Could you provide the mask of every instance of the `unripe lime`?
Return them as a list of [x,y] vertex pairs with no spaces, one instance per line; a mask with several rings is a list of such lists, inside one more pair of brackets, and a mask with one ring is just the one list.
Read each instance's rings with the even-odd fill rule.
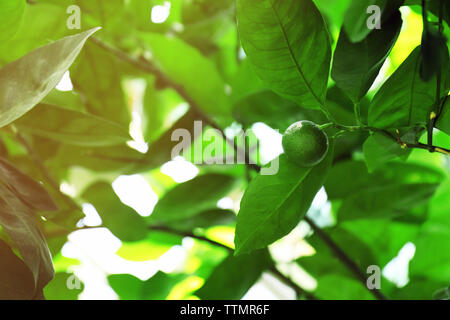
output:
[[310,121],[305,120],[299,121],[293,124],[287,129],[282,138],[282,142],[283,148],[288,159],[300,166],[305,167],[311,167],[316,165],[322,161],[326,155],[328,148],[328,137],[316,124]]

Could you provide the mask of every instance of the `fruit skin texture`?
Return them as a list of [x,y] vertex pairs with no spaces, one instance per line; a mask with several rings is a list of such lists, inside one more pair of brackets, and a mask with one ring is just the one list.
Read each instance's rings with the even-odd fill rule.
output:
[[305,120],[294,123],[290,126],[283,135],[282,140],[282,145],[288,159],[300,166],[305,167],[311,167],[316,165],[322,161],[325,157],[328,149],[328,137],[316,124],[310,121]]

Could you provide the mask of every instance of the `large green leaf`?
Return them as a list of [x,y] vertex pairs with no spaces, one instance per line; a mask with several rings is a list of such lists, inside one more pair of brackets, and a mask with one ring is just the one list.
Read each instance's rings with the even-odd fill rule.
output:
[[[339,87],[335,85],[331,87],[327,90],[326,104],[327,108],[333,116],[337,122],[346,125],[357,125],[354,113],[354,104],[344,91],[339,88]],[[363,98],[360,102],[361,117],[364,122],[367,118],[368,107],[370,102],[367,98]],[[319,122],[315,123],[322,123],[326,122],[326,119]],[[337,149],[340,146],[336,145]]]
[[[329,199],[335,199],[344,198],[360,191],[364,189],[376,186],[385,186],[391,184],[428,183],[439,183],[443,181],[445,177],[444,173],[434,167],[430,167],[419,164],[407,163],[399,161],[391,162],[380,167],[369,175],[369,173],[366,166],[363,161],[350,160],[339,162],[331,168],[325,183],[325,188]],[[350,173],[353,178],[344,184],[341,181],[345,181]]]
[[372,30],[368,28],[367,21],[369,17],[367,10],[370,6],[375,5],[380,8],[381,12],[382,13],[386,6],[389,0],[359,0],[355,1],[353,0],[350,5],[345,16],[344,21],[343,27],[345,31],[348,35],[351,42],[358,42],[363,40]]
[[352,43],[344,29],[341,30],[340,36],[334,54],[332,72],[332,77],[340,88],[345,91],[350,98],[356,103],[360,101],[365,95],[371,86],[389,53],[398,37],[402,23],[400,14],[397,10],[388,21],[385,22],[382,29],[373,31],[362,41],[358,43]]
[[[45,298],[49,300],[77,300],[79,294],[84,290],[84,285],[79,279],[75,280],[70,278],[75,276],[69,273],[61,272],[56,273],[54,279],[45,287],[44,292]],[[75,287],[68,286],[68,283]],[[75,286],[79,284],[79,287]]]
[[35,285],[31,271],[22,260],[14,254],[11,249],[4,241],[0,240],[0,300],[6,300],[21,299],[21,300],[33,298],[33,294],[35,290]]
[[364,159],[368,168],[369,172],[371,172],[380,166],[384,164],[389,161],[398,157],[405,159],[410,155],[411,149],[405,149],[396,141],[385,135],[381,133],[375,133],[367,138],[363,145]]
[[44,237],[41,232],[37,224],[37,217],[35,214],[35,209],[48,210],[52,210],[56,209],[55,205],[45,190],[37,183],[28,178],[3,160],[0,163],[0,224],[17,246],[26,264],[33,274],[35,288],[37,296],[41,290],[52,278],[54,273],[51,256]]
[[377,219],[392,218],[404,214],[409,210],[424,203],[430,199],[438,186],[437,184],[407,184],[401,185],[378,186],[373,187],[357,192],[345,199],[338,212],[338,218],[340,221],[357,219]]
[[443,106],[442,112],[441,113],[436,123],[436,128],[443,131],[444,132],[448,135],[450,135],[450,99],[447,98]]
[[241,206],[238,214],[235,241],[237,254],[247,252],[264,247],[286,235],[297,225],[304,216],[309,208],[314,197],[322,186],[324,182],[333,157],[333,149],[331,146],[326,157],[318,166],[311,168],[306,168],[297,166],[288,160],[284,154],[274,161],[279,161],[279,171],[274,175],[260,175],[253,179],[247,189],[241,201]]
[[187,276],[181,275],[169,275],[162,272],[158,272],[147,281],[142,281],[131,275],[127,274],[116,274],[108,276],[108,282],[113,289],[119,296],[121,300],[165,300],[170,293],[174,285],[185,278]]
[[4,66],[0,71],[0,128],[19,118],[34,107],[38,103],[56,86],[62,77],[77,57],[86,41],[98,28],[78,34],[78,35],[67,37],[38,49],[15,61]]
[[28,132],[40,136],[70,144],[85,146],[103,146],[116,145],[131,140],[126,128],[119,125],[113,122],[93,115],[46,104],[39,104],[25,116],[18,120],[15,124],[22,132]]
[[324,108],[331,54],[330,39],[322,17],[312,0],[238,0],[237,5],[238,27],[243,47],[258,76],[274,91],[284,97],[291,99],[304,108]]
[[217,209],[217,202],[228,194],[235,183],[235,179],[232,176],[219,174],[206,174],[197,177],[192,180],[180,184],[167,192],[158,202],[155,207],[153,212],[149,218],[152,223],[170,223],[174,221],[178,221],[190,218],[207,210],[213,209]]
[[26,2],[22,0],[9,0],[0,2],[0,41],[2,42],[12,37],[17,31],[20,26],[25,9],[26,5]]
[[[436,100],[436,77],[428,82],[424,82],[420,77],[419,73],[420,59],[420,47],[417,47],[380,89],[375,96],[370,106],[368,120],[369,125],[378,128],[392,128],[409,127],[417,124],[426,125],[429,113]],[[442,77],[441,94],[442,96],[448,89],[445,81],[446,77]],[[446,75],[448,71],[448,54],[443,69]]]
[[144,218],[142,217],[131,208],[122,203],[114,191],[111,185],[105,182],[98,182],[84,191],[82,197],[96,208],[102,220],[104,226],[108,228],[111,232],[119,238],[125,241],[136,241],[144,239],[148,232]]
[[216,267],[203,286],[195,294],[200,298],[206,300],[240,300],[251,287],[260,277],[263,271],[270,266],[270,259],[267,249],[254,251],[250,254],[246,254],[236,257],[232,255],[228,256],[225,260]]
[[418,277],[425,278],[439,282],[444,282],[448,284],[450,281],[450,217],[449,213],[450,207],[450,203],[448,200],[450,189],[450,180],[447,179],[446,183],[442,184],[430,202],[430,210],[429,217],[426,223],[421,227],[420,232],[417,238],[414,242],[416,245],[416,253],[411,263],[411,275]]

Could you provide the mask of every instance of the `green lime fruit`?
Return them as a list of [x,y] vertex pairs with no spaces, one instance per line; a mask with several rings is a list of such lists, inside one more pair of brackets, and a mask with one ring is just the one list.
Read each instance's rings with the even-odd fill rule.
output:
[[303,121],[299,121],[293,124],[287,129],[282,138],[282,145],[288,159],[300,166],[305,167],[311,167],[316,165],[322,161],[326,155],[328,148],[328,137],[316,124],[310,121],[304,120]]

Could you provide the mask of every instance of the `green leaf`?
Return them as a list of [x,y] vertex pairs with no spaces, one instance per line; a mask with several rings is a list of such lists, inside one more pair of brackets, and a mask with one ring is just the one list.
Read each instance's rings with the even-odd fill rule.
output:
[[22,260],[14,254],[11,249],[4,241],[0,240],[0,299],[3,300],[16,300],[14,299],[27,300],[33,298],[35,287],[33,276],[30,270]]
[[56,86],[62,77],[77,57],[86,41],[98,28],[78,34],[78,35],[67,37],[46,46],[40,48],[15,61],[4,66],[0,71],[0,128],[14,121],[19,118],[34,107],[38,103]]
[[26,5],[26,2],[22,0],[9,0],[7,1],[2,1],[0,4],[0,42],[5,41],[14,36],[20,26],[25,9]]
[[165,224],[184,219],[188,219],[204,211],[217,208],[217,202],[228,194],[236,182],[232,176],[212,173],[199,176],[189,181],[180,184],[167,192],[158,202],[155,207],[153,212],[148,220],[153,223],[161,223]]
[[338,212],[338,219],[341,221],[357,219],[375,219],[392,218],[404,214],[409,210],[422,204],[429,200],[436,190],[438,186],[437,184],[406,184],[404,185],[398,185],[378,186],[370,188],[357,192],[345,199]]
[[234,103],[246,97],[260,92],[269,90],[261,80],[255,73],[248,59],[244,59],[239,66],[239,67],[234,75],[231,80],[232,94],[231,98]]
[[85,113],[67,109],[52,105],[43,104],[39,104],[25,116],[16,121],[15,125],[19,128],[21,132],[26,132],[70,144],[85,146],[107,146],[120,144],[131,140],[126,128],[108,120]]
[[[380,89],[375,96],[370,106],[368,121],[369,125],[378,128],[392,128],[409,127],[418,124],[425,125],[430,111],[435,102],[436,88],[436,79],[425,82],[420,78],[419,69],[421,59],[420,54],[420,47],[417,47]],[[445,83],[445,77],[442,78],[441,95],[448,90]],[[443,70],[446,71],[449,64],[447,59]]]
[[9,184],[11,189],[20,196],[21,200],[33,209],[37,210],[50,211],[57,210],[57,206],[54,201],[45,189],[44,189],[40,183],[36,182],[26,175],[4,160],[0,158],[0,175],[4,183]]
[[[303,256],[295,261],[317,280],[317,287],[313,293],[321,299],[373,299],[373,296],[340,259],[333,253],[325,242],[315,233],[305,240],[314,248],[315,254],[311,256]],[[348,257],[353,260],[363,273],[369,265],[376,264],[376,260],[372,253],[370,246],[360,240],[358,237],[339,226],[326,230],[327,233],[336,244],[345,249]],[[340,288],[340,294],[337,288]]]
[[296,226],[305,215],[310,206],[312,201],[324,182],[333,157],[333,149],[331,145],[325,159],[314,168],[306,168],[297,166],[289,161],[284,154],[274,161],[279,161],[279,171],[274,175],[259,175],[251,181],[241,201],[241,206],[238,215],[235,239],[236,255],[264,247],[286,235]]
[[334,54],[332,72],[332,77],[336,83],[352,100],[355,103],[359,102],[366,94],[373,83],[396,41],[400,32],[402,21],[400,13],[397,10],[384,24],[382,29],[373,31],[362,41],[358,43],[352,43],[344,29],[341,30],[340,36]]
[[153,230],[148,233],[146,238],[142,240],[138,241],[130,242],[123,241],[122,245],[116,253],[119,256],[127,260],[132,261],[142,261],[155,260],[162,256],[165,253],[172,247],[176,245],[181,245],[182,240],[181,236],[164,232],[156,231]]
[[271,262],[267,249],[254,251],[250,254],[241,255],[237,257],[230,255],[221,263],[216,267],[203,286],[194,294],[204,300],[240,300],[251,287],[260,277],[263,271],[269,267]]
[[[38,48],[69,35],[76,34],[78,30],[72,31],[60,25],[65,22],[68,17],[66,11],[68,5],[63,7],[40,2],[39,6],[29,4],[25,6],[22,21],[15,35],[8,40],[0,42],[0,66],[15,60]],[[4,4],[6,1],[2,1]]]
[[125,274],[117,274],[108,276],[108,282],[113,289],[119,296],[121,300],[165,300],[170,293],[174,285],[185,278],[185,275],[169,275],[162,272],[158,272],[147,281],[142,281],[131,275]]
[[[325,188],[329,199],[343,199],[361,190],[376,186],[385,186],[391,184],[429,183],[441,183],[445,178],[445,173],[433,167],[430,167],[420,164],[407,163],[399,161],[391,162],[379,167],[374,171],[370,175],[365,164],[363,161],[350,160],[339,162],[331,168],[325,183]],[[346,179],[350,173],[354,177],[350,180]],[[341,182],[346,180],[346,184]]]
[[[359,190],[363,186],[367,183],[369,176],[366,165],[361,161],[343,161],[336,164],[331,168],[324,186],[326,190],[328,198],[331,200],[336,199],[343,198],[350,194]],[[350,173],[353,178],[346,180],[345,179]],[[343,180],[346,183],[342,183]]]
[[126,241],[136,241],[144,239],[147,235],[148,231],[144,218],[137,213],[131,208],[122,203],[114,191],[111,185],[105,182],[98,182],[84,191],[82,198],[92,204],[97,210],[103,222],[103,225],[106,227],[115,235],[120,239]]
[[444,132],[448,135],[450,135],[450,99],[446,98],[445,102],[442,108],[442,111],[436,123],[436,128]]
[[238,27],[242,45],[257,75],[274,91],[280,95],[294,101],[304,108],[324,108],[325,97],[327,88],[331,55],[330,39],[321,14],[311,0],[238,0],[237,7]]
[[[0,161],[0,224],[12,239],[19,250],[26,264],[31,271],[34,279],[36,294],[52,279],[54,274],[52,261],[50,253],[44,237],[41,232],[36,222],[36,217],[32,207],[39,208],[54,209],[54,203],[46,200],[51,198],[44,189],[30,179],[26,179],[24,175],[19,172],[3,161]],[[30,190],[35,190],[37,194],[43,195],[45,200],[39,200],[35,202],[29,200],[37,199],[35,194],[29,195]],[[23,186],[25,181],[31,182],[25,190],[20,187],[18,192],[15,188]],[[14,178],[14,177],[19,177],[19,185]]]
[[315,291],[315,294],[322,299],[331,300],[373,300],[374,297],[361,282],[355,279],[341,276],[336,274],[328,274],[323,276],[318,280],[318,285]]
[[194,112],[189,111],[173,124],[174,125],[149,146],[147,153],[143,154],[129,147],[125,144],[108,147],[83,147],[71,145],[62,145],[55,160],[56,160],[63,171],[68,167],[73,166],[80,166],[88,168],[92,170],[104,172],[118,171],[122,174],[143,172],[158,167],[172,159],[172,152],[174,147],[180,143],[178,140],[174,141],[171,139],[173,131],[177,129],[186,129],[191,135],[192,139],[195,139],[196,135],[194,131],[194,123],[196,116]]
[[315,3],[320,11],[324,14],[327,19],[324,19],[329,23],[331,31],[333,26],[336,28],[340,28],[342,24],[347,10],[352,0],[341,0],[337,1],[321,0],[314,0]]
[[344,21],[343,27],[348,35],[351,42],[358,42],[363,40],[372,30],[367,27],[367,21],[370,16],[367,12],[368,7],[372,5],[378,6],[381,10],[380,14],[382,14],[387,4],[388,0],[360,0],[358,1],[352,1],[349,7],[345,16]]
[[[375,264],[380,266],[384,266],[390,261],[397,256],[399,252],[406,243],[410,242],[414,242],[420,228],[420,224],[406,222],[402,222],[398,220],[384,219],[360,219],[348,221],[340,222],[338,227],[356,238],[368,248],[372,257],[372,262],[367,260],[362,267],[363,271],[371,264]],[[341,247],[347,250],[352,247],[351,242],[339,243]],[[351,257],[358,261],[364,256],[362,252]]]
[[56,273],[54,278],[44,289],[44,294],[46,299],[51,300],[77,300],[79,295],[84,289],[84,284],[78,279],[81,288],[69,288],[67,284],[76,284],[72,283],[70,277],[74,275],[72,274],[61,272],[60,273]]
[[[437,17],[439,17],[439,13],[440,5],[441,0],[427,0],[427,9]],[[444,2],[444,12],[443,17],[449,26],[450,26],[450,5],[448,2]],[[405,0],[404,6],[419,6],[417,8],[421,14],[421,8],[422,0]],[[412,8],[414,11],[414,7]]]
[[228,125],[231,121],[231,113],[229,97],[225,93],[225,84],[214,64],[210,61],[194,48],[176,38],[158,34],[147,33],[140,36],[149,48],[155,63],[173,82],[182,87],[204,113],[221,125]]
[[142,115],[142,127],[144,138],[146,142],[153,142],[162,135],[165,131],[170,129],[173,124],[183,116],[188,106],[183,105],[183,99],[172,89],[157,90],[157,82],[154,77],[149,77],[146,81],[146,88],[143,100]]
[[137,151],[124,144],[106,147],[89,147],[63,144],[58,151],[57,155],[52,159],[62,172],[73,166],[78,166],[101,172],[115,172],[119,171],[123,174],[140,172],[145,171],[147,168],[156,167],[152,161],[148,156]]
[[[332,228],[327,228],[326,232],[329,236],[339,247],[344,249],[346,254],[359,268],[362,273],[366,273],[368,266],[377,264],[381,268],[398,255],[399,250],[408,242],[414,241],[420,225],[408,223],[401,223],[390,220],[368,220],[345,221]],[[317,280],[317,288],[313,293],[321,299],[373,299],[373,295],[368,291],[365,285],[348,268],[330,249],[328,245],[315,233],[307,239],[308,243],[314,247],[315,254],[311,256],[304,256],[298,259],[297,263]],[[381,278],[381,289],[388,297],[393,286],[390,282]],[[341,293],[335,290],[341,288]]]
[[445,65],[448,61],[449,57],[448,56],[449,54],[447,44],[447,40],[445,36],[439,32],[437,28],[427,25],[424,32],[422,36],[421,51],[421,63],[419,72],[421,77],[424,81],[429,81],[440,72],[444,69],[445,71]]
[[[306,239],[309,244],[314,248],[316,254],[309,256],[303,256],[296,260],[305,270],[315,277],[320,277],[329,274],[336,274],[350,278],[354,277],[353,273],[335,255],[321,237],[315,233]],[[346,253],[350,258],[355,260],[356,263],[361,270],[365,269],[369,265],[375,263],[376,261],[369,246],[363,242],[356,236],[352,233],[339,226],[331,228],[325,230],[327,233],[334,242],[347,250]]]
[[450,204],[448,198],[450,191],[450,181],[448,178],[446,183],[442,184],[430,202],[430,210],[428,220],[422,226],[418,236],[414,242],[416,246],[416,252],[411,264],[410,272],[412,276],[430,279],[436,282],[443,282],[448,284],[450,281],[450,214],[449,216]]
[[396,141],[385,135],[380,133],[376,133],[371,136],[367,138],[363,145],[364,158],[369,171],[371,172],[380,166],[389,161],[398,157],[405,159],[410,155],[411,149],[403,149],[400,144]]
[[445,295],[448,293],[448,287],[444,287],[449,283],[443,282],[436,282],[429,279],[425,277],[409,277],[410,282],[404,287],[398,289],[394,291],[392,295],[392,299],[399,300],[434,300],[447,299],[447,301],[449,297]]
[[[338,122],[345,125],[357,125],[354,113],[354,104],[350,98],[337,86],[333,86],[328,89],[327,94],[326,104],[327,108],[336,120]],[[366,97],[360,101],[361,117],[364,123],[367,117],[368,106],[370,102]],[[324,120],[315,123],[323,123],[328,121],[325,118]]]
[[248,127],[257,122],[263,122],[273,128],[283,132],[293,123],[301,119],[306,119],[318,123],[323,121],[322,116],[319,112],[315,110],[303,109],[299,108],[294,102],[283,98],[271,91],[262,91],[246,96],[238,101],[237,101],[233,109],[234,118],[245,126]]

